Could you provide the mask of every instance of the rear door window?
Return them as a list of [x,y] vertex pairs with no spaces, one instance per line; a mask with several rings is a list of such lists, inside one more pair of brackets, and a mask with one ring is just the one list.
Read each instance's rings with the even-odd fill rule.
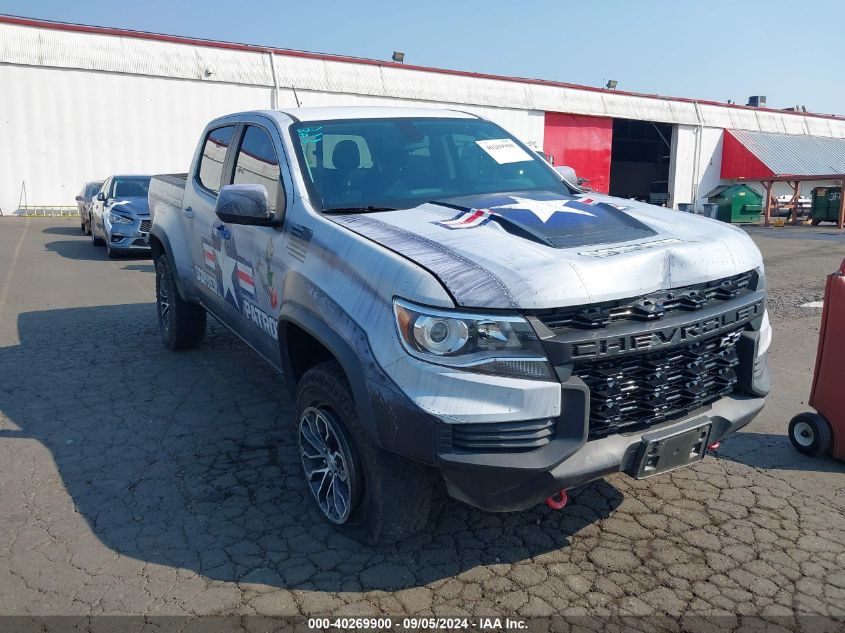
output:
[[216,194],[219,190],[227,151],[230,144],[235,127],[234,125],[228,125],[210,131],[205,140],[197,172],[197,179],[204,188]]

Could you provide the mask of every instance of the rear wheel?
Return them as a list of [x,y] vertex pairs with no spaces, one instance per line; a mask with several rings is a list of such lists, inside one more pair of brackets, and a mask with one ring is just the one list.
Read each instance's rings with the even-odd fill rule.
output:
[[202,340],[206,330],[206,311],[202,306],[183,300],[179,294],[167,256],[163,255],[156,262],[156,292],[158,317],[161,336],[165,346],[174,350],[195,348]]
[[815,413],[804,412],[794,417],[791,421],[789,427],[789,438],[795,448],[802,453],[813,456],[823,455],[829,451],[832,441],[832,432],[829,424],[822,416]]
[[372,544],[390,543],[414,534],[424,526],[428,518],[432,489],[431,473],[422,466],[381,449],[373,444],[358,419],[353,396],[342,368],[335,360],[312,367],[304,374],[297,387],[297,404],[300,457],[309,492],[322,516],[338,531],[352,538]]

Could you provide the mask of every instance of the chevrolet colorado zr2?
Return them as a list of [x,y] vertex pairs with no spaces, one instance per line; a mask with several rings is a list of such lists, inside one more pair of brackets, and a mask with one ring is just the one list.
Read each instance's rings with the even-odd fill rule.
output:
[[283,374],[294,401],[304,479],[319,512],[342,532],[369,542],[396,540],[419,529],[427,519],[433,482],[440,477],[450,496],[487,511],[523,510],[570,488],[619,471],[642,479],[699,461],[707,447],[744,426],[760,412],[770,385],[766,357],[772,334],[766,310],[763,262],[757,248],[742,230],[714,220],[576,189],[523,143],[494,123],[466,113],[434,109],[343,107],[246,112],[215,119],[203,131],[188,174],[154,176],[148,193],[153,221],[149,242],[155,260],[158,316],[163,343],[176,350],[200,345],[210,313]]

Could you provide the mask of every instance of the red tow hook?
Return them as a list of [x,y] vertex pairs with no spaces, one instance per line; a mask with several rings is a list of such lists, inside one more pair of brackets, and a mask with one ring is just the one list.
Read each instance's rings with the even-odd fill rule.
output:
[[548,507],[555,510],[560,510],[566,506],[568,502],[568,496],[566,490],[561,489],[558,493],[548,497],[545,502]]
[[708,445],[707,444],[707,449],[711,451],[713,451],[717,450],[720,446],[720,441],[716,441],[712,443]]

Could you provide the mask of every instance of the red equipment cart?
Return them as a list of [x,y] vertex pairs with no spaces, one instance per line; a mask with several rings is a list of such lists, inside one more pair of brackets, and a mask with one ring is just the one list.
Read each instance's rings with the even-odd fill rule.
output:
[[789,437],[797,451],[810,455],[822,455],[831,451],[834,459],[845,460],[845,259],[839,270],[828,276],[826,284],[821,325],[813,383],[809,403],[818,413],[801,413],[792,419],[789,426]]

